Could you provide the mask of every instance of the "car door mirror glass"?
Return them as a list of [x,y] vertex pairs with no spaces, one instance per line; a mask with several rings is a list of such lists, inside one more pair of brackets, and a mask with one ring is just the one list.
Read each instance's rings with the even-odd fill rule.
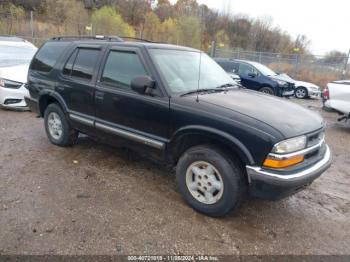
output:
[[155,82],[151,77],[147,76],[137,76],[131,80],[131,84],[130,85],[132,90],[133,90],[138,93],[142,94],[146,94],[151,92],[154,88],[155,90]]

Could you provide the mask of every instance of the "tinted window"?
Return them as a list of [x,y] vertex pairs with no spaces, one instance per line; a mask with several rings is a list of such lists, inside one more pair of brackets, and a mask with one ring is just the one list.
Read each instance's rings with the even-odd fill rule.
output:
[[80,78],[88,80],[91,80],[92,78],[94,67],[98,58],[99,53],[100,51],[99,50],[89,49],[79,49],[79,51],[74,63],[73,68],[71,74],[71,76]]
[[237,63],[231,62],[218,62],[221,67],[227,72],[236,72],[238,71],[238,67]]
[[31,65],[31,69],[34,70],[43,72],[47,72],[51,71],[57,60],[63,52],[66,47],[67,47],[69,43],[67,42],[47,42],[39,51],[33,60],[32,64]]
[[68,61],[67,61],[63,70],[63,74],[67,75],[71,75],[72,69],[73,69],[73,65],[75,61],[78,51],[78,49],[76,49],[71,56],[70,56]]
[[129,87],[132,79],[137,76],[147,75],[147,74],[137,54],[132,52],[123,52],[111,51],[107,59],[106,63],[101,80],[101,82],[107,83],[109,84],[116,85],[128,88]]
[[240,64],[239,69],[239,74],[244,76],[248,76],[249,73],[257,73],[256,69],[253,67],[247,64]]

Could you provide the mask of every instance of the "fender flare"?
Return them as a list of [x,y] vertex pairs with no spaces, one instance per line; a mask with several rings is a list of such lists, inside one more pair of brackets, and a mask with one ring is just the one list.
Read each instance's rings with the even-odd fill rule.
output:
[[241,159],[247,164],[252,165],[255,163],[254,159],[252,155],[248,149],[240,140],[233,136],[227,133],[217,129],[205,126],[197,125],[191,125],[189,126],[183,127],[177,130],[173,135],[169,141],[168,146],[169,150],[173,150],[176,145],[176,141],[187,135],[195,135],[193,134],[203,135],[219,140],[224,143],[228,143],[228,145],[232,150],[236,152]]
[[64,100],[61,95],[57,92],[52,90],[42,90],[39,94],[38,103],[39,107],[40,115],[43,116],[44,112],[42,112],[41,106],[42,102],[45,97],[50,97],[55,99],[60,105],[64,112],[64,113],[68,113],[69,111],[69,110]]

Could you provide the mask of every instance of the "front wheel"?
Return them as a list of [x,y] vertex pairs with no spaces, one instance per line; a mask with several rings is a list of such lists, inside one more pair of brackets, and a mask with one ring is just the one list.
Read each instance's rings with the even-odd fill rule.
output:
[[275,95],[275,94],[274,90],[270,87],[262,87],[259,91],[266,94],[271,95]]
[[302,87],[298,87],[295,91],[295,97],[299,99],[303,99],[307,97],[308,96],[308,92],[307,92],[306,88]]
[[243,171],[238,162],[234,159],[228,157],[224,152],[217,148],[210,146],[195,146],[186,151],[181,157],[178,162],[176,170],[176,176],[178,187],[187,203],[196,210],[209,216],[216,217],[223,216],[239,206],[242,202],[246,187]]

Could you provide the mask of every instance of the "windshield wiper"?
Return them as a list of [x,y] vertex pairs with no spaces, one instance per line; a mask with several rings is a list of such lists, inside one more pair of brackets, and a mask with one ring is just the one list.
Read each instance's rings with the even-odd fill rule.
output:
[[235,87],[236,85],[232,83],[228,83],[224,84],[216,88],[222,88]]
[[226,90],[225,88],[220,86],[221,87],[213,88],[205,88],[194,90],[184,93],[180,95],[182,97],[183,96],[199,93],[208,93],[221,92]]

